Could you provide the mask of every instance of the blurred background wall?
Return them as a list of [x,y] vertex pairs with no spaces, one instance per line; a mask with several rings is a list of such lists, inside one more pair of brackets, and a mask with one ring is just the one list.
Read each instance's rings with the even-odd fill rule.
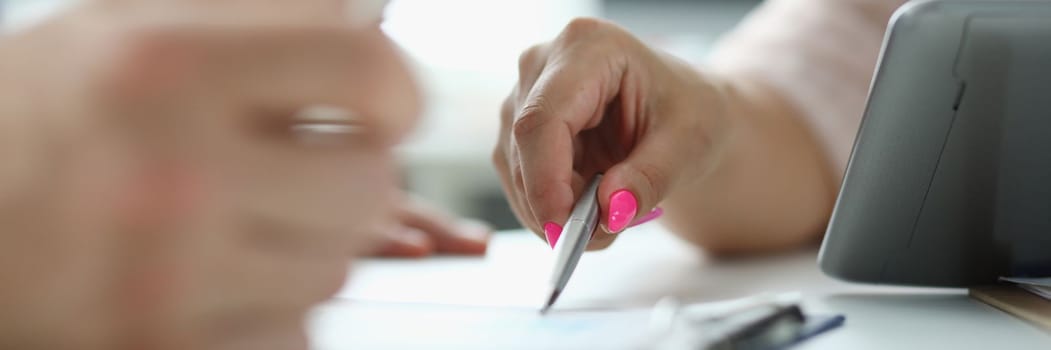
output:
[[[651,45],[668,51],[690,62],[701,64],[713,44],[721,34],[732,28],[759,0],[392,0],[387,8],[384,30],[403,47],[416,70],[426,96],[426,105],[422,124],[401,151],[404,159],[406,186],[419,196],[430,200],[454,213],[484,219],[502,230],[520,227],[509,210],[496,175],[490,164],[490,154],[497,138],[500,105],[517,79],[517,57],[521,51],[536,43],[552,39],[571,18],[586,16],[606,18],[622,25]],[[76,0],[0,0],[2,24],[6,30],[17,29],[33,23]]]

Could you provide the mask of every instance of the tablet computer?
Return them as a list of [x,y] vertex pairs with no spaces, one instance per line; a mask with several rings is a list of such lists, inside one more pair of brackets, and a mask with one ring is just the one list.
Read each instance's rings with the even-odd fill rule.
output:
[[818,260],[824,273],[849,281],[903,285],[957,287],[994,283],[1001,276],[1051,276],[1051,1],[915,1],[900,8],[890,22],[858,135]]

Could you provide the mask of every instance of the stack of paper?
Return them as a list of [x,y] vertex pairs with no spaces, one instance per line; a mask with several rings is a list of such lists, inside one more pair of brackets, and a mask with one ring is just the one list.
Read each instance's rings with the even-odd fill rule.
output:
[[1051,277],[1045,278],[1001,278],[1002,280],[1016,284],[1027,291],[1048,300],[1051,300]]
[[1051,331],[1051,278],[1012,278],[1002,277],[1001,281],[1015,283],[1018,287],[1005,285],[978,287],[970,289],[970,295],[976,299],[1002,310],[1021,319]]

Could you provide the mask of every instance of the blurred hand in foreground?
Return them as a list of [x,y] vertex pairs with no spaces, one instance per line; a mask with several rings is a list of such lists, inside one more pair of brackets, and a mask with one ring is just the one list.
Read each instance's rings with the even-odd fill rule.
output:
[[87,3],[32,29],[0,38],[0,222],[0,348],[37,349],[306,349],[303,318],[308,308],[329,297],[343,284],[351,258],[374,251],[384,238],[378,234],[395,220],[397,194],[391,149],[415,123],[418,107],[417,91],[395,49],[374,23],[349,23],[344,2],[314,0],[258,3],[237,2],[99,1]]
[[492,232],[491,228],[485,223],[470,219],[460,219],[432,205],[423,199],[407,196],[399,203],[396,216],[397,222],[388,232],[388,241],[381,246],[377,254],[386,257],[402,257],[417,258],[437,254],[470,255],[484,255]]

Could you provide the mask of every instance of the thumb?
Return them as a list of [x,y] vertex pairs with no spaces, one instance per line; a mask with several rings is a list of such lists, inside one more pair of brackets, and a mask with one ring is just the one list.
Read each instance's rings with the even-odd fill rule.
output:
[[641,216],[651,213],[664,198],[668,189],[678,175],[681,162],[675,162],[675,152],[668,152],[668,143],[662,143],[662,137],[650,137],[638,145],[624,161],[613,166],[607,171],[599,188],[598,196],[602,210],[601,225],[607,233],[620,233]]

